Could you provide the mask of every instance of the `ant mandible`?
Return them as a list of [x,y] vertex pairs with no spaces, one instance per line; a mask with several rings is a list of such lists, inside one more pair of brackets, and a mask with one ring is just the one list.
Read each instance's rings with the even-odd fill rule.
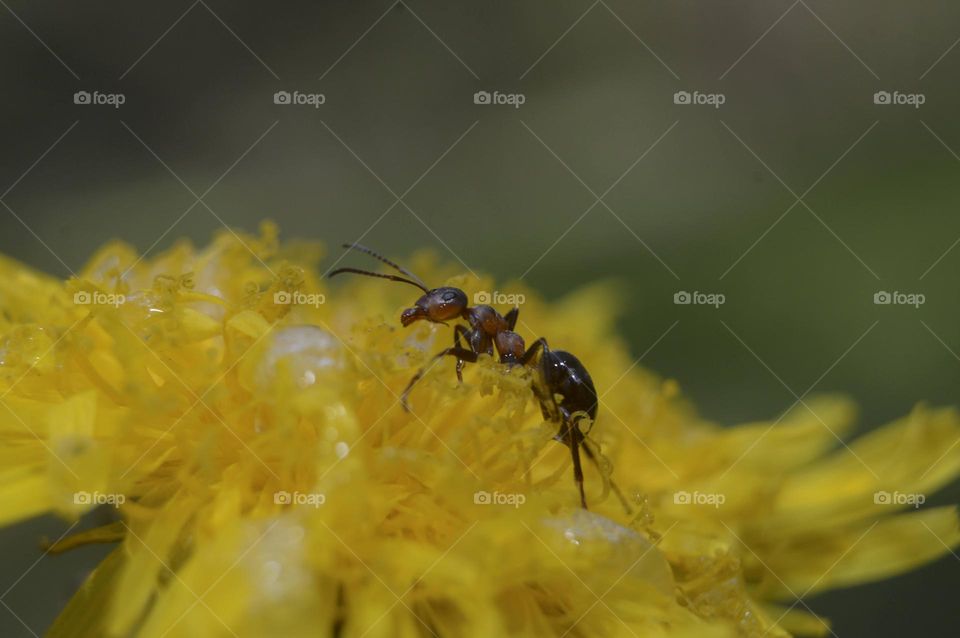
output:
[[[579,449],[583,451],[598,468],[627,511],[632,512],[624,496],[610,478],[604,475],[596,456],[585,441],[585,436],[579,427],[579,421],[588,416],[592,424],[597,417],[598,399],[592,379],[583,364],[571,353],[559,350],[551,350],[545,338],[538,338],[528,349],[523,338],[514,331],[520,310],[516,306],[504,316],[489,305],[469,306],[466,292],[456,287],[428,288],[416,275],[367,247],[355,243],[341,245],[347,249],[362,252],[392,267],[403,276],[344,267],[331,271],[328,276],[350,273],[406,283],[421,289],[424,293],[413,306],[402,311],[400,319],[404,327],[420,320],[444,324],[448,321],[464,319],[470,327],[459,324],[454,325],[454,345],[435,354],[430,364],[420,369],[409,382],[400,399],[405,410],[409,411],[407,399],[412,389],[436,360],[450,355],[457,358],[456,373],[461,383],[464,363],[475,363],[481,354],[493,355],[495,349],[502,364],[527,366],[536,372],[532,388],[545,420],[561,424],[554,439],[567,445],[571,452],[575,482],[578,487],[581,507],[587,509]],[[461,336],[470,348],[462,347]]]

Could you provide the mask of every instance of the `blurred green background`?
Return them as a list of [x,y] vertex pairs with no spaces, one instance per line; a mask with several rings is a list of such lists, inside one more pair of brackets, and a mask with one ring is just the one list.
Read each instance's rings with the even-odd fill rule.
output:
[[[144,250],[160,250],[181,236],[203,242],[224,225],[254,230],[264,217],[278,221],[284,237],[363,242],[397,257],[425,247],[504,281],[519,278],[552,298],[599,279],[620,281],[623,292],[622,332],[642,364],[677,381],[705,416],[726,424],[776,417],[806,392],[842,391],[859,400],[864,430],[907,413],[918,401],[954,405],[960,380],[960,301],[956,291],[960,256],[960,89],[960,5],[954,3],[702,2],[337,2],[246,5],[211,0],[143,5],[116,2],[52,6],[10,1],[0,11],[0,67],[3,72],[0,251],[65,278],[107,239],[119,237]],[[833,618],[838,636],[957,635],[960,621],[938,593],[960,585],[958,558],[948,558],[893,581],[817,597],[810,607]],[[62,534],[63,522],[48,518],[0,531],[4,570],[0,636],[41,633],[102,551],[96,548],[38,561],[37,536]],[[721,308],[673,303],[677,291],[723,293]],[[877,291],[922,293],[921,307],[874,304]],[[75,91],[124,94],[123,106],[74,104]],[[273,103],[276,91],[324,94],[322,106]],[[477,91],[524,95],[522,106],[474,103]],[[724,95],[722,106],[674,103],[677,91]],[[922,106],[874,103],[877,91],[924,96]],[[956,486],[934,502],[957,502]]]

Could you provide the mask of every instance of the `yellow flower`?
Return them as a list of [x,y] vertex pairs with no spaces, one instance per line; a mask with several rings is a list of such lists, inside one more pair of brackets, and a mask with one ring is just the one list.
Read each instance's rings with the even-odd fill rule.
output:
[[[723,429],[700,418],[680,397],[676,385],[634,366],[613,331],[616,291],[595,285],[550,305],[517,283],[509,288],[525,296],[518,331],[578,354],[590,370],[603,398],[589,445],[603,453],[598,467],[585,465],[589,511],[580,510],[567,448],[552,439],[558,426],[544,422],[524,369],[507,370],[487,357],[467,368],[465,384],[457,385],[451,360],[432,367],[411,395],[412,413],[403,410],[398,397],[413,373],[452,341],[451,328],[423,322],[401,329],[398,312],[412,301],[411,288],[356,276],[329,286],[315,267],[322,251],[311,244],[280,245],[268,224],[256,237],[225,233],[201,250],[182,242],[159,256],[142,256],[121,243],[107,245],[67,284],[0,257],[0,350],[1,524],[51,511],[73,520],[99,504],[118,507],[116,523],[63,539],[50,548],[55,553],[86,542],[115,542],[116,547],[75,596],[51,630],[52,636],[495,636],[775,636],[826,631],[798,597],[830,588],[884,578],[936,558],[960,543],[954,508],[911,508],[960,473],[960,421],[953,410],[923,408],[842,448],[836,442],[850,431],[855,410],[843,398],[823,397],[777,421]],[[429,282],[459,286],[470,295],[495,288],[421,255],[411,266]],[[632,502],[630,515],[608,493],[610,475]]]

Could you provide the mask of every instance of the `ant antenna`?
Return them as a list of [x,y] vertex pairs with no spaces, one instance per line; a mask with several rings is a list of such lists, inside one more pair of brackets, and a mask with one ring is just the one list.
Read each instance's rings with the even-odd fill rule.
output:
[[394,275],[377,273],[360,269],[350,268],[339,268],[329,273],[327,277],[332,277],[338,274],[345,273],[351,273],[380,278],[407,283],[416,286],[425,292],[429,292],[429,290],[422,280],[411,272],[379,254],[371,249],[354,242],[353,244],[342,244],[342,248],[356,250],[372,257],[390,266],[407,277],[401,277]]
[[422,288],[427,289],[426,284],[417,276],[407,269],[386,258],[370,248],[366,247],[355,242],[352,244],[342,244],[341,247],[356,250],[372,257],[390,266],[405,276],[419,284]]

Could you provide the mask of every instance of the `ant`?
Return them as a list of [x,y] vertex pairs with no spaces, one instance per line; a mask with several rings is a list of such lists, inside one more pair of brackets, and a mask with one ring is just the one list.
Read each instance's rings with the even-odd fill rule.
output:
[[[395,269],[400,275],[379,273],[355,268],[338,268],[329,273],[329,278],[345,272],[405,283],[417,287],[424,293],[413,306],[402,311],[400,319],[404,327],[421,320],[447,325],[448,321],[464,319],[470,326],[454,324],[454,345],[437,353],[428,365],[420,369],[409,382],[400,399],[404,409],[410,411],[407,399],[412,389],[434,362],[446,356],[457,357],[456,374],[461,383],[464,363],[475,363],[481,354],[493,355],[495,349],[502,364],[528,366],[536,373],[532,388],[545,420],[561,424],[554,439],[567,445],[571,451],[574,476],[579,492],[581,508],[587,509],[580,455],[580,448],[598,468],[629,514],[633,512],[616,484],[602,471],[598,458],[585,442],[586,436],[579,428],[579,421],[586,417],[593,423],[597,417],[598,397],[593,382],[584,365],[571,353],[559,350],[551,350],[545,338],[538,338],[528,349],[523,338],[514,331],[520,310],[516,306],[505,315],[488,305],[469,306],[466,292],[456,287],[429,288],[416,275],[367,247],[356,243],[341,245],[345,249],[360,251]],[[469,347],[462,347],[461,336]]]

